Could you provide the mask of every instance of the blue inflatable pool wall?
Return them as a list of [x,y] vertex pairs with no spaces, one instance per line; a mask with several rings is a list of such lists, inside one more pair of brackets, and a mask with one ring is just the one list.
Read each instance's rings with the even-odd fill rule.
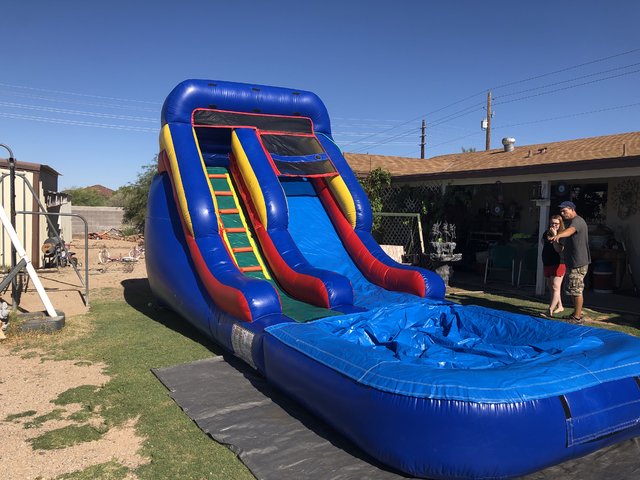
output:
[[372,214],[367,197],[332,137],[328,112],[314,93],[284,88],[206,80],[186,80],[171,91],[163,107],[158,171],[150,190],[145,236],[148,279],[159,300],[260,372],[267,379],[383,463],[413,476],[443,479],[505,478],[519,476],[593,451],[640,434],[640,339],[623,334],[472,306],[461,307],[444,300],[445,286],[434,272],[393,262],[371,236]]

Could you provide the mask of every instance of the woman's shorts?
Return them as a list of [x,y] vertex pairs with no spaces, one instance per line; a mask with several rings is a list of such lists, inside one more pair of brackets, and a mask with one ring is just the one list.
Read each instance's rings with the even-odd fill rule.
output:
[[558,265],[544,266],[544,277],[548,278],[551,277],[561,277],[565,275],[566,271],[566,264],[560,264]]

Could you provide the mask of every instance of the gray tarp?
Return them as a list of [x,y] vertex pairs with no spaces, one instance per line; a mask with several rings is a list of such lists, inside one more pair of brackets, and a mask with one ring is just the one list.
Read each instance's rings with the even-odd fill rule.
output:
[[[242,461],[259,480],[333,479],[338,480],[396,480],[410,477],[388,470],[293,402],[268,385],[265,380],[248,367],[234,358],[213,357],[213,358],[152,371],[170,391],[171,397],[200,428],[218,442],[227,445]],[[528,480],[599,480],[607,478],[619,480],[637,480],[640,476],[640,439],[634,439],[578,459],[567,462],[524,477]]]

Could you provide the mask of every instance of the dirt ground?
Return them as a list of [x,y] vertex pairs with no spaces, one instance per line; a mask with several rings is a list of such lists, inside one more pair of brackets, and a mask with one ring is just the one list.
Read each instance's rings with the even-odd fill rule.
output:
[[[96,240],[88,239],[88,265],[89,303],[93,292],[107,287],[122,288],[121,282],[129,278],[146,278],[146,271],[144,259],[132,262],[118,260],[122,258],[127,259],[131,250],[137,246],[137,242],[124,240]],[[74,239],[69,250],[75,254],[81,264],[78,268],[80,276],[76,273],[72,267],[41,269],[37,271],[39,277],[55,309],[64,313],[66,317],[70,317],[87,312],[88,308],[85,302],[85,287],[83,283],[85,276],[85,263],[84,239]],[[45,308],[32,282],[29,278],[26,291],[21,293],[19,305],[21,311],[29,312],[44,311]],[[99,262],[99,252],[105,248],[109,251],[111,261],[104,263]],[[11,292],[10,288],[0,298],[11,305]]]
[[[144,440],[136,434],[134,421],[110,430],[99,440],[54,450],[33,450],[29,439],[41,436],[45,432],[76,423],[69,418],[81,405],[58,406],[52,403],[63,391],[83,385],[101,386],[110,380],[103,372],[104,366],[70,361],[54,361],[45,357],[38,351],[12,351],[12,342],[0,340],[0,464],[1,479],[52,479],[62,474],[73,472],[113,460],[132,469],[149,461],[137,454]],[[99,251],[106,247],[113,259],[127,256],[136,243],[122,240],[88,240],[89,302],[93,293],[106,287],[122,289],[121,281],[131,278],[146,278],[144,259],[134,262],[112,261],[101,264],[98,258]],[[72,267],[37,271],[38,275],[55,309],[64,313],[67,323],[74,316],[88,312],[85,302],[85,287]],[[44,306],[30,280],[20,299],[20,310],[29,312],[44,311]],[[84,280],[84,239],[74,241],[71,250],[76,252],[82,266],[79,270]],[[32,420],[62,408],[64,412],[57,412],[56,418],[40,423]],[[11,289],[1,297],[11,305]],[[97,414],[92,422],[100,423],[101,417]]]

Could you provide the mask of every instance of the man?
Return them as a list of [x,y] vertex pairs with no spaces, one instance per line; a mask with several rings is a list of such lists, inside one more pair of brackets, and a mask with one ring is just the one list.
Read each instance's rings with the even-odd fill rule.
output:
[[572,323],[583,323],[583,302],[584,280],[591,260],[588,242],[588,228],[584,219],[577,214],[575,204],[570,201],[564,201],[559,205],[560,213],[564,220],[566,227],[564,231],[553,236],[550,240],[557,242],[564,238],[564,258],[568,274],[568,280],[565,287],[565,293],[573,299],[574,313],[563,318]]

